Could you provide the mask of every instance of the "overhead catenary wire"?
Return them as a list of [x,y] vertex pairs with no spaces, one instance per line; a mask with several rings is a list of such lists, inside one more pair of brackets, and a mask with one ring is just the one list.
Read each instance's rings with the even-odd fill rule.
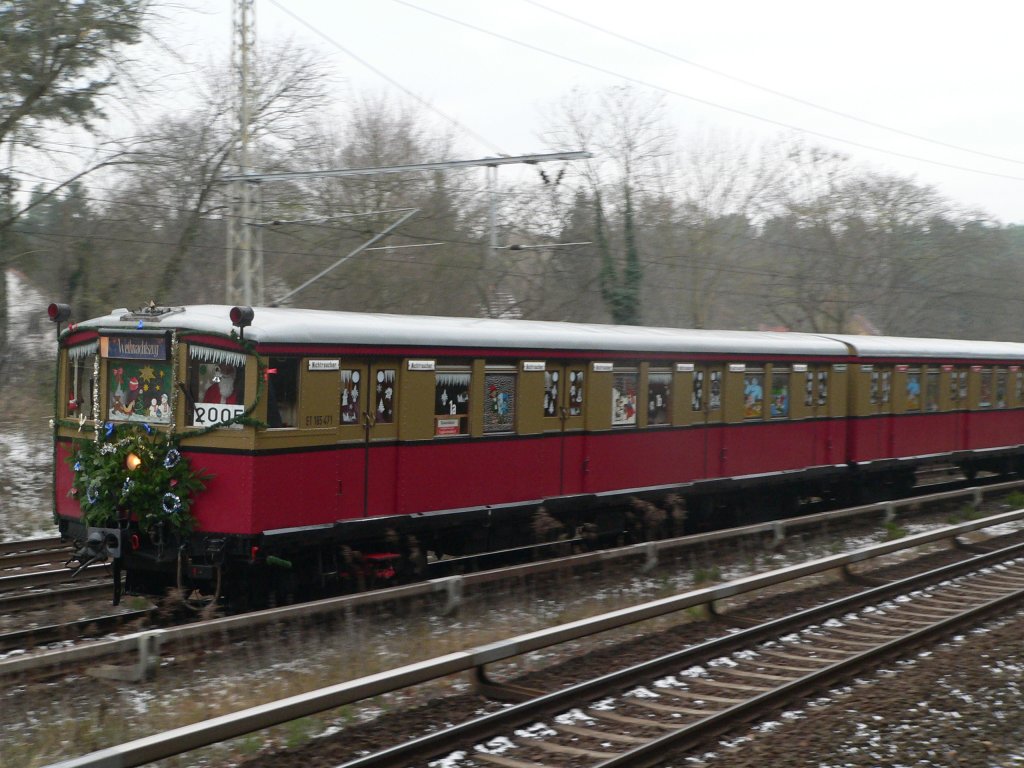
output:
[[625,81],[720,110],[789,130],[895,157],[976,174],[1015,181],[1024,181],[1024,176],[992,171],[951,163],[893,150],[815,130],[702,98],[637,77],[626,74],[521,40],[421,6],[407,0],[391,0],[396,3],[417,11],[533,51],[577,65]]
[[545,11],[633,45],[743,85],[804,106],[865,125],[938,146],[1009,163],[1024,164],[1024,160],[994,154],[932,138],[864,118],[851,113],[829,107],[782,91],[708,66],[666,50],[606,28],[535,0],[521,0]]

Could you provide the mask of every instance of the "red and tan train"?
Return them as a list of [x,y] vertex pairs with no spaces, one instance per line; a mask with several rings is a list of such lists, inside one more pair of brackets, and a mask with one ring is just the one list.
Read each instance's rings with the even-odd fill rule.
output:
[[[919,466],[952,462],[966,470],[1016,471],[1024,458],[1024,344],[998,342],[697,330],[219,306],[126,308],[66,328],[60,335],[55,430],[55,518],[64,537],[79,543],[85,555],[112,554],[130,589],[155,592],[170,586],[251,597],[274,588],[312,590],[344,580],[385,554],[398,568],[416,570],[428,552],[451,555],[507,548],[584,531],[599,542],[623,535],[639,500],[669,512],[666,525],[634,535],[677,533],[683,510],[688,530],[716,526],[725,518],[792,514],[806,498],[842,501],[910,488]],[[166,467],[179,458],[206,486],[190,495],[167,471],[147,509],[132,508],[130,488],[146,488],[148,467],[123,469],[110,463],[146,440],[161,448]],[[53,304],[51,319],[66,320],[67,308]]]

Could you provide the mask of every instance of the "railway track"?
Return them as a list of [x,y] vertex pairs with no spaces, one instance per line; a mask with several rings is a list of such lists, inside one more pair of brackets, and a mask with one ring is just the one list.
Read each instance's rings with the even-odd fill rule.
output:
[[[847,585],[845,598],[800,612],[779,608],[784,617],[762,621],[749,628],[679,650],[680,645],[624,669],[543,694],[493,680],[488,670],[496,663],[614,629],[747,595],[817,574],[832,573],[897,554],[903,570],[916,567],[899,553],[992,526],[1020,521],[1024,513],[1012,512],[982,521],[975,521],[755,576],[556,627],[302,694],[65,761],[61,766],[137,765],[367,698],[471,670],[482,692],[519,704],[346,763],[348,768],[382,765],[426,765],[430,755],[443,757],[455,749],[469,765],[643,765],[642,749],[663,759],[667,749],[685,749],[687,738],[705,740],[837,680],[877,667],[878,659],[898,656],[915,644],[932,643],[961,626],[974,624],[1018,601],[1024,588],[1024,544],[1019,542],[991,554],[961,554],[955,563],[895,582],[860,589]],[[744,625],[744,616],[729,616],[724,620]],[[679,743],[666,741],[671,733]]]
[[[88,607],[90,603],[101,601],[110,594],[110,572],[104,563],[92,565],[77,574],[65,565],[71,553],[71,547],[55,536],[0,543],[0,653],[58,642],[101,636],[152,613],[152,608],[113,611]],[[72,610],[84,615],[63,619],[58,615]]]
[[462,768],[497,765],[506,768],[540,768],[571,765],[601,768],[644,768],[665,764],[667,758],[709,744],[717,737],[769,716],[781,707],[857,675],[873,675],[882,661],[901,657],[990,617],[1018,608],[1024,599],[1024,544],[1003,550],[872,589],[780,619],[765,622],[720,638],[551,693],[530,696],[522,688],[505,686],[480,675],[479,690],[491,697],[521,702],[500,712],[345,763],[343,768],[426,765],[453,749],[452,760]]

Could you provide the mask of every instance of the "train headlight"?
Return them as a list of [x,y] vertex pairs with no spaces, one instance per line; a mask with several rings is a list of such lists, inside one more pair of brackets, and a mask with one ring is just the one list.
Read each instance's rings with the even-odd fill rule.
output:
[[139,467],[143,463],[140,457],[134,453],[129,453],[126,458],[126,466],[129,471],[133,471]]
[[57,323],[61,323],[67,321],[70,316],[71,310],[69,304],[51,303],[48,307],[48,316],[51,321]]
[[254,315],[254,311],[252,307],[246,306],[233,306],[229,313],[229,317],[233,325],[240,329],[240,337],[244,337],[244,328],[248,326],[252,323]]

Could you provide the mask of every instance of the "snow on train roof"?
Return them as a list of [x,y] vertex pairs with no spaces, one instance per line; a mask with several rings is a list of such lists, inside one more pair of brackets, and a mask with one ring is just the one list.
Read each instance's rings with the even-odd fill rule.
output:
[[[245,337],[259,344],[291,344],[398,345],[408,347],[488,347],[492,348],[593,350],[680,353],[729,353],[768,356],[791,355],[837,356],[853,355],[865,358],[950,359],[989,359],[1024,360],[1024,343],[950,339],[685,329],[639,326],[621,326],[560,322],[362,313],[288,308],[255,308],[252,325],[245,329]],[[109,315],[78,323],[79,328],[135,328],[141,317],[146,328],[175,328],[225,334],[232,330],[228,305],[198,305],[174,308],[163,314],[114,309]]]
[[834,339],[850,346],[855,356],[867,358],[951,359],[984,360],[1024,360],[1024,344],[1011,342],[925,338],[846,335],[829,335],[828,338]]
[[[698,330],[559,322],[359,313],[301,309],[256,307],[252,324],[245,329],[245,337],[258,344],[336,344],[438,347],[471,347],[700,353],[733,353],[771,356],[784,355],[842,356],[847,354],[846,346],[828,337],[796,333]],[[78,328],[135,328],[141,318],[146,328],[174,328],[216,333],[230,333],[229,305],[198,305],[176,308],[165,314],[137,314],[125,309],[114,309],[110,315],[78,323]]]

